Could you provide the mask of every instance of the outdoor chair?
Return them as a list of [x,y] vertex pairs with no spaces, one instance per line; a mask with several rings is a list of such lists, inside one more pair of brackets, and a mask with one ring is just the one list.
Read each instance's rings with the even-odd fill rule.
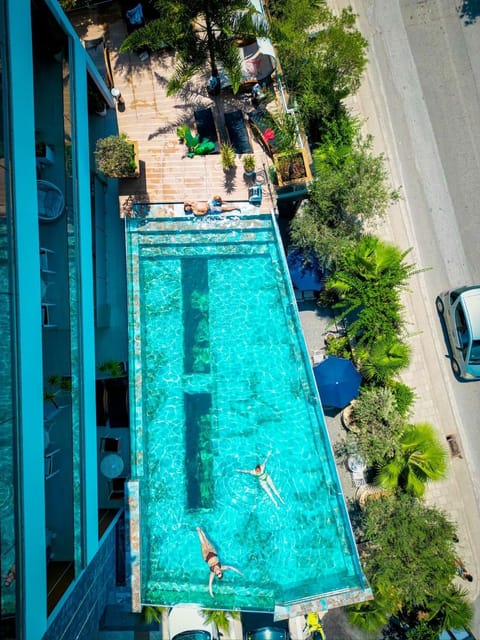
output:
[[113,452],[118,453],[121,448],[121,441],[119,438],[111,437],[101,437],[101,448],[100,446],[102,452]]
[[197,132],[202,142],[206,140],[215,144],[215,149],[212,153],[219,153],[219,145],[218,136],[213,113],[211,108],[205,108],[205,109],[194,110],[194,116]]
[[237,154],[248,154],[252,152],[252,148],[245,123],[245,119],[242,110],[237,110],[232,112],[227,112],[224,114],[225,120],[225,124],[232,147]]
[[105,407],[110,427],[129,427],[128,383],[126,377],[105,379]]
[[125,477],[116,477],[118,478],[113,478],[108,482],[109,490],[109,500],[123,500],[125,496],[125,483],[128,479]]

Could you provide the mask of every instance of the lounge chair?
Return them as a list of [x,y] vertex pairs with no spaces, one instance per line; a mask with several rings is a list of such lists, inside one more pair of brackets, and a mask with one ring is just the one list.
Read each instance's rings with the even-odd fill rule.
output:
[[62,191],[54,184],[44,180],[37,180],[38,216],[41,222],[49,222],[58,219],[63,213],[65,206],[65,200]]
[[219,146],[218,135],[214,120],[214,116],[211,108],[205,108],[205,109],[194,110],[194,115],[197,131],[201,141],[207,140],[215,144],[215,150],[211,153],[219,153]]
[[125,376],[120,378],[110,378],[105,380],[105,406],[110,427],[129,427],[128,383]]
[[96,423],[98,427],[106,426],[107,422],[107,414],[105,394],[105,387],[104,380],[96,380]]
[[236,154],[247,154],[252,152],[252,147],[249,138],[247,128],[246,128],[244,116],[241,110],[234,111],[225,113],[225,123],[229,138]]

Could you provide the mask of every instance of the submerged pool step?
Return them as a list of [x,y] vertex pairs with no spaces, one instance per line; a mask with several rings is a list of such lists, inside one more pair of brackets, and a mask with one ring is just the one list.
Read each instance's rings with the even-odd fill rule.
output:
[[129,220],[128,227],[129,232],[146,233],[160,231],[158,232],[177,233],[188,232],[223,231],[227,232],[236,230],[240,231],[261,229],[265,230],[272,229],[273,223],[273,218],[269,215],[259,215],[255,216],[235,217],[221,216],[201,218],[176,218],[162,219],[148,218],[141,220]]
[[260,228],[258,229],[231,229],[227,230],[223,229],[204,231],[200,233],[196,230],[187,230],[179,232],[156,230],[143,231],[138,233],[138,240],[140,244],[201,244],[239,242],[249,242],[268,241],[272,239],[272,230]]
[[268,245],[264,243],[253,244],[253,243],[231,243],[227,244],[219,244],[215,246],[199,244],[193,245],[148,245],[140,247],[140,254],[142,258],[161,259],[191,257],[210,258],[236,256],[234,257],[261,255],[268,254]]

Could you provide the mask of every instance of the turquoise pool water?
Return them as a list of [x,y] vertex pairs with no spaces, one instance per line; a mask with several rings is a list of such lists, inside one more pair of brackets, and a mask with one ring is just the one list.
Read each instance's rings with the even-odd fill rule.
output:
[[[317,596],[356,593],[355,599],[363,600],[368,589],[360,568],[303,337],[283,255],[272,216],[193,220],[183,218],[127,220],[127,233],[130,297],[131,389],[134,420],[132,427],[132,477],[140,480],[141,602],[167,605],[193,601],[207,608],[272,611],[275,605]],[[223,580],[215,580],[213,601],[207,591],[209,571],[201,555],[196,526],[202,527],[216,547],[221,561],[242,570],[243,576],[227,570]],[[252,468],[272,451],[267,467],[286,504],[276,508],[254,477],[235,470]]]

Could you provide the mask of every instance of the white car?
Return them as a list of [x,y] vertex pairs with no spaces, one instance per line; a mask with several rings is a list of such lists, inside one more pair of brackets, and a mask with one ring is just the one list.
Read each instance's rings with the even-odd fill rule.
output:
[[170,640],[219,640],[219,634],[215,623],[205,623],[205,616],[202,612],[202,608],[194,604],[180,604],[172,607],[168,614],[168,631]]
[[451,364],[454,374],[459,377],[469,379],[480,379],[480,286],[466,286],[440,293],[436,301],[437,310],[443,317],[450,344],[452,357]]

